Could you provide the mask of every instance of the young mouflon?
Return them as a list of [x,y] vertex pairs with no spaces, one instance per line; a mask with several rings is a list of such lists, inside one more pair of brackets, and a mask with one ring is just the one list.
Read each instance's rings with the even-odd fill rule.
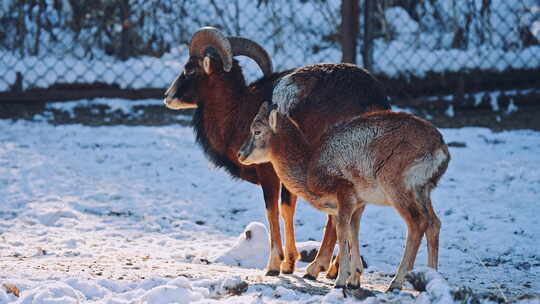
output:
[[336,218],[340,265],[335,286],[358,288],[363,268],[360,256],[358,235],[361,216],[367,203],[393,206],[405,221],[408,230],[405,251],[396,274],[391,283],[389,289],[401,288],[407,272],[412,269],[422,238],[426,234],[428,251],[428,266],[437,270],[438,262],[439,232],[441,223],[433,209],[430,194],[446,170],[450,159],[450,154],[441,134],[431,123],[410,114],[387,111],[371,112],[334,126],[327,130],[316,145],[309,145],[297,124],[287,116],[280,113],[265,102],[252,122],[250,135],[238,153],[238,160],[245,165],[270,162],[282,182],[291,192],[304,198],[316,208]]

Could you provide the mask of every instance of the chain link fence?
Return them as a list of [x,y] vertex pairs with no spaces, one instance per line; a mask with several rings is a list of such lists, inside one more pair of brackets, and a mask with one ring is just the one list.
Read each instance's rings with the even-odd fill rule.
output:
[[[14,92],[69,83],[104,83],[124,89],[166,88],[187,61],[187,46],[192,35],[199,27],[209,25],[219,28],[227,34],[250,38],[262,44],[273,59],[275,71],[318,62],[339,62],[341,58],[340,30],[341,14],[339,0],[232,0],[226,1],[202,0],[4,0],[0,4],[0,91]],[[536,70],[540,69],[540,0],[361,0],[359,4],[358,65],[372,61],[368,68],[377,74],[390,79],[429,78],[434,73],[483,71]],[[256,65],[249,60],[243,58],[241,62],[249,79],[254,79],[261,74]],[[369,24],[370,34],[365,36],[366,20]],[[370,8],[369,14],[364,14],[366,7]],[[372,52],[363,52],[368,47]]]

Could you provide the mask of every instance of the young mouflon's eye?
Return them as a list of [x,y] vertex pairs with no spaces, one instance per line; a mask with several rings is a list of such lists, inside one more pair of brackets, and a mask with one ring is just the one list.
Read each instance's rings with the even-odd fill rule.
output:
[[254,135],[258,136],[259,134],[260,136],[261,132],[260,130],[256,130],[255,132],[254,130]]

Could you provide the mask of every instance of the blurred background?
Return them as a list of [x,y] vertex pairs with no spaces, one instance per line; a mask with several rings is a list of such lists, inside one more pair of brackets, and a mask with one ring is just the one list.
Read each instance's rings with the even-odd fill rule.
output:
[[[540,83],[540,1],[536,0],[301,0],[233,0],[227,1],[205,0],[3,0],[0,5],[0,103],[33,104],[37,102],[86,99],[96,97],[159,98],[187,60],[187,47],[193,32],[202,26],[211,25],[223,30],[226,34],[247,37],[263,45],[272,57],[276,71],[319,62],[352,62],[365,67],[377,75],[385,84],[395,105],[416,108],[419,115],[442,120],[442,127],[461,109],[490,109],[490,116],[483,112],[470,123],[492,126],[504,123],[504,127],[536,127],[533,116],[519,117],[520,126],[515,126],[515,121],[504,122],[504,118],[521,108],[537,105]],[[241,61],[248,79],[253,80],[262,75],[254,63],[246,59]],[[12,110],[4,109],[4,117]]]

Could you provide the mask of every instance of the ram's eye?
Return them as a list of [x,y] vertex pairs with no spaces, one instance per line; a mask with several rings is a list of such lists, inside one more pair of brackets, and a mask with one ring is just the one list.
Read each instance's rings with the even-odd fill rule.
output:
[[261,132],[260,130],[256,130],[255,132],[254,130],[254,135],[258,136],[259,134],[260,136]]

